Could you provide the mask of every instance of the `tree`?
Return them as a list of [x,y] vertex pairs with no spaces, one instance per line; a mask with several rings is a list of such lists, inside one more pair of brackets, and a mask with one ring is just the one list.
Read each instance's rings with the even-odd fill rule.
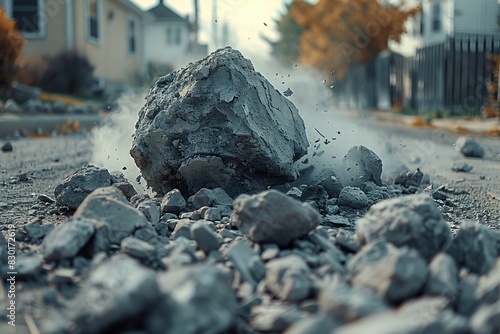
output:
[[15,77],[17,71],[16,62],[22,50],[25,40],[21,37],[21,33],[17,29],[15,25],[15,20],[9,19],[3,7],[0,7],[0,82],[0,89],[4,89],[10,86]]
[[300,37],[303,31],[303,29],[296,21],[290,12],[291,3],[286,6],[286,11],[278,19],[274,20],[280,37],[277,41],[272,41],[265,37],[263,37],[271,46],[272,50],[270,54],[284,65],[288,66],[292,65],[298,61],[300,54]]
[[404,23],[407,19],[420,11],[420,6],[404,9],[400,6],[382,4],[377,0],[320,0],[314,5],[302,0],[295,0],[292,4],[290,10],[291,15],[301,27],[303,31],[300,37],[300,54],[299,61],[327,72],[334,70],[342,78],[350,64],[365,62],[375,57],[378,53],[387,49],[389,39],[399,43],[405,31]]

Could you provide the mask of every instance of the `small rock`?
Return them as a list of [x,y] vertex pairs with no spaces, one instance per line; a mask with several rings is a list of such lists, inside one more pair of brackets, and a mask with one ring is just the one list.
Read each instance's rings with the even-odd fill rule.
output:
[[329,334],[340,325],[333,318],[325,314],[321,313],[319,314],[309,315],[305,318],[291,325],[285,332],[285,334]]
[[433,200],[427,194],[419,194],[400,197],[383,201],[372,206],[364,217],[358,220],[356,226],[357,237],[361,245],[380,238],[392,243],[398,247],[407,246],[416,250],[420,253],[422,257],[428,261],[430,261],[434,255],[447,248],[451,242],[451,234],[449,226],[444,220],[439,210]]
[[382,240],[377,240],[365,246],[355,255],[348,262],[347,269],[352,285],[366,287],[370,288],[380,296],[390,303],[397,304],[409,298],[415,297],[426,282],[428,273],[425,261],[419,255],[415,250],[407,248],[398,249],[393,245]]
[[265,244],[267,245],[262,245],[264,246],[264,250],[262,251],[261,256],[262,260],[267,261],[268,261],[277,257],[280,251],[279,247],[275,244]]
[[470,157],[483,158],[485,154],[485,153],[484,149],[472,138],[463,136],[458,138],[454,145],[456,150],[466,157]]
[[21,112],[22,110],[22,108],[12,99],[8,99],[4,104],[3,109],[5,112],[12,113],[16,114]]
[[212,190],[213,197],[213,201],[212,205],[217,206],[224,206],[232,208],[234,200],[227,193],[223,188],[216,188]]
[[265,333],[283,333],[287,328],[301,320],[306,318],[306,314],[298,310],[293,307],[279,304],[271,304],[267,305],[257,305],[252,307],[250,325],[255,330]]
[[137,191],[136,190],[131,183],[127,182],[116,182],[112,184],[121,191],[129,201],[130,201],[133,196],[137,195]]
[[210,221],[220,221],[222,217],[219,208],[215,207],[216,208],[211,207],[213,208],[208,208],[204,213],[203,218]]
[[273,293],[278,299],[294,302],[300,302],[310,295],[313,284],[309,277],[310,270],[305,261],[299,256],[293,254],[269,261],[266,265],[266,269],[267,269],[265,281],[267,289]]
[[43,253],[44,259],[51,261],[56,261],[75,257],[83,247],[90,239],[94,233],[94,222],[84,218],[70,218],[65,222],[58,226],[47,235],[44,239],[42,245],[44,249]]
[[454,163],[451,168],[452,171],[455,172],[462,172],[466,173],[470,172],[473,168],[473,166],[468,164],[464,162],[457,162],[459,163]]
[[246,195],[240,195],[235,201],[235,212],[231,218],[238,228],[252,240],[259,243],[275,243],[281,246],[285,246],[294,240],[305,235],[319,225],[320,221],[320,214],[309,205],[305,203],[301,203],[275,190],[270,190],[252,196]]
[[191,225],[190,230],[191,238],[196,241],[198,247],[202,250],[208,255],[211,251],[217,251],[219,246],[219,242],[215,235],[209,227],[205,224],[201,222],[197,222]]
[[16,235],[16,240],[23,241],[28,241],[32,243],[37,244],[41,243],[42,239],[55,227],[50,224],[43,224],[42,221],[36,221],[25,225],[23,227],[17,230]]
[[408,188],[412,186],[414,187],[418,187],[421,185],[424,175],[420,170],[418,167],[415,172],[411,173],[408,171],[400,174],[395,178],[394,183],[394,184],[398,184],[403,186],[406,188]]
[[54,193],[57,202],[65,206],[76,209],[89,194],[97,188],[111,186],[111,178],[107,169],[101,168],[91,165],[85,165],[80,168],[64,179],[62,183],[56,186]]
[[191,197],[191,201],[194,209],[198,209],[204,206],[211,206],[214,199],[213,191],[211,189],[203,188],[196,193]]
[[149,222],[153,224],[157,224],[159,222],[160,218],[160,208],[158,204],[155,201],[151,200],[146,200],[142,202],[136,207],[140,212],[142,212]]
[[231,286],[230,272],[219,267],[206,265],[197,265],[177,268],[158,275],[158,283],[162,292],[161,301],[145,313],[145,328],[148,333],[156,334],[173,333],[193,334],[202,333],[210,334],[225,333],[229,328],[235,319],[238,307],[235,295]]
[[121,192],[116,187],[110,187],[97,189],[86,197],[74,214],[73,218],[85,218],[92,219],[100,223],[108,226],[110,234],[109,236],[111,243],[119,245],[122,239],[131,235],[136,229],[149,225],[149,223],[144,215],[130,204]]
[[191,239],[191,226],[192,226],[194,222],[188,219],[180,219],[176,224],[171,236],[172,237],[170,238],[174,240],[180,237],[185,237],[183,238]]
[[161,213],[173,213],[178,215],[186,206],[186,201],[178,189],[174,189],[165,194],[161,202]]
[[146,314],[150,311],[150,307],[158,302],[161,296],[156,279],[155,272],[142,266],[135,260],[128,256],[120,254],[114,256],[94,269],[68,308],[67,325],[69,332],[79,331],[85,333],[119,332],[128,323],[137,323]]
[[464,267],[477,274],[486,274],[493,266],[498,256],[496,243],[497,239],[494,234],[495,233],[484,226],[473,222],[466,221],[461,224],[461,228],[457,233],[450,246],[446,251],[455,260],[459,267]]
[[256,287],[258,282],[258,277],[255,277],[250,270],[249,264],[254,255],[255,255],[251,247],[247,244],[240,240],[233,242],[230,246],[225,252],[226,255],[241,275],[244,280],[249,283],[254,287]]
[[41,278],[42,268],[42,258],[37,255],[20,255],[16,257],[15,270],[18,277],[24,280],[36,280]]
[[320,213],[324,213],[326,211],[328,196],[328,194],[325,190],[321,185],[314,185],[310,186],[306,186],[302,191],[300,201],[310,203],[311,205],[315,205]]
[[338,202],[338,206],[347,206],[356,209],[367,207],[369,204],[369,200],[365,193],[358,187],[353,187],[347,186],[343,187],[339,195]]
[[293,91],[289,88],[286,89],[288,90],[283,91],[283,95],[286,97],[291,97],[289,96],[293,95]]
[[433,258],[428,267],[429,271],[429,278],[424,288],[423,293],[427,295],[439,295],[444,296],[451,300],[455,299],[458,293],[458,268],[453,258],[449,255],[445,253],[439,253]]
[[48,196],[49,195],[43,194],[39,194],[37,198],[40,201],[44,203],[54,203],[55,201],[55,200]]
[[484,305],[476,311],[470,320],[471,328],[474,333],[484,333],[491,334],[500,333],[500,298],[497,302],[491,305]]
[[152,259],[155,257],[156,253],[155,247],[149,243],[135,237],[126,237],[121,242],[121,251],[125,254],[127,254],[135,258],[142,260]]
[[1,148],[2,152],[12,152],[13,150],[13,144],[12,146],[11,142],[7,142],[3,144]]
[[338,173],[344,186],[362,187],[364,182],[371,181],[380,186],[382,186],[381,178],[382,170],[382,160],[371,150],[363,146],[353,146],[348,152],[343,161],[343,165],[342,174]]
[[368,289],[360,287],[351,287],[348,283],[344,281],[336,274],[331,281],[322,286],[319,296],[319,300],[320,310],[324,313],[329,315],[343,323],[350,322],[377,313],[387,311],[389,308],[380,297]]

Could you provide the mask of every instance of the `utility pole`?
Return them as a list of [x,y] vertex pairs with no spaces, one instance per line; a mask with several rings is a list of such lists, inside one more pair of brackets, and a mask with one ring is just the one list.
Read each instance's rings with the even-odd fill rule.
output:
[[216,50],[219,46],[218,35],[218,28],[217,23],[218,25],[217,16],[217,0],[212,0],[212,37],[215,48]]
[[194,2],[194,14],[193,33],[193,42],[195,46],[198,45],[198,32],[199,22],[199,5],[198,0],[193,0]]

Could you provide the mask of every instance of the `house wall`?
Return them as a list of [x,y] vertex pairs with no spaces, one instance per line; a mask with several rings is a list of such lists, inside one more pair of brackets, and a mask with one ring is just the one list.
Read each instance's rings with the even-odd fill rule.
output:
[[[87,26],[84,6],[85,0],[75,1],[74,8],[75,34],[75,49],[88,57],[90,62],[95,66],[94,75],[100,77],[105,78],[108,84],[120,82],[132,84],[138,81],[139,77],[143,75],[144,71],[143,44],[142,18],[138,15],[130,11],[118,2],[107,0],[101,2],[101,37],[98,42],[90,41],[87,37]],[[128,17],[134,17],[137,23],[136,46],[137,50],[135,54],[130,54],[128,47]]]
[[[453,21],[454,13],[454,0],[424,0],[422,4],[423,22],[424,30],[422,38],[424,46],[438,44],[444,42],[447,36],[453,33],[454,19]],[[432,28],[433,17],[432,8],[434,3],[441,3],[441,12],[440,16],[441,20],[441,29],[438,31],[433,31]]]
[[455,0],[454,33],[486,34],[489,35],[500,32],[497,22],[497,17],[499,13],[499,5],[497,0],[482,0],[478,1],[464,0]]
[[[186,55],[187,55],[190,41],[189,38],[189,30],[187,24],[183,22],[176,22],[154,21],[146,24],[145,45],[145,56],[146,62],[153,61],[151,62],[167,63],[175,68],[179,68],[190,62]],[[179,45],[167,44],[167,28],[176,28],[181,28],[181,42]]]
[[[66,50],[67,46],[66,41],[66,33],[64,27],[66,27],[66,17],[65,13],[66,9],[66,0],[45,0],[43,10],[46,24],[45,25],[45,33],[43,36],[34,38],[29,38],[23,49],[23,56],[33,57],[40,56],[51,56],[57,54],[58,52]],[[11,8],[7,2],[11,3],[16,0],[0,0],[0,5],[4,6],[7,5],[7,8]]]

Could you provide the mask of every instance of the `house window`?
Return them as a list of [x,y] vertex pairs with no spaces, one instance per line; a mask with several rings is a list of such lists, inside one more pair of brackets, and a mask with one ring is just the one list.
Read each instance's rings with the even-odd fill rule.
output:
[[133,18],[129,18],[128,21],[128,44],[129,52],[130,54],[134,54],[136,53],[137,33],[137,29],[136,24]]
[[101,14],[101,0],[85,0],[86,14],[87,12],[86,18],[87,34],[87,38],[92,41],[97,42],[101,39],[101,19],[100,21]]
[[441,29],[441,4],[439,3],[434,3],[432,6],[432,31],[435,32],[439,32]]
[[180,45],[181,43],[181,29],[178,27],[174,28],[167,28],[167,44],[170,45]]
[[45,34],[43,20],[44,22],[43,0],[15,0],[12,4],[12,16],[16,21],[16,25],[18,29],[22,32],[23,36],[28,37],[43,37],[44,33]]

